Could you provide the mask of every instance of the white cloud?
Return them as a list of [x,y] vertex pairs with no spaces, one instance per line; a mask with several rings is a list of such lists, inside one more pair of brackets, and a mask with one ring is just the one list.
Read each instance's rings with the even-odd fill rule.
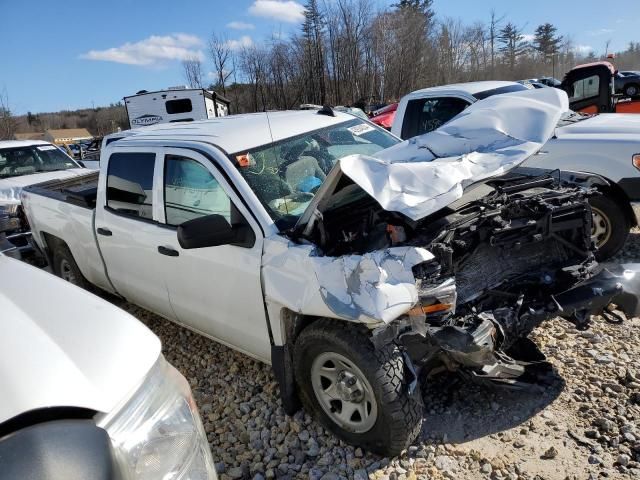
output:
[[594,51],[593,47],[592,47],[588,45],[574,45],[572,49],[575,54],[582,55],[588,55],[589,53]]
[[299,23],[303,21],[305,9],[303,5],[293,0],[255,0],[253,4],[249,8],[249,12],[251,15],[269,18],[289,23]]
[[141,66],[155,66],[167,61],[189,59],[193,58],[203,60],[204,56],[202,52],[198,47],[202,46],[202,40],[196,36],[182,33],[163,36],[152,36],[140,41],[133,43],[128,42],[120,46],[102,50],[92,50],[79,56],[83,59],[106,61]]
[[239,21],[233,21],[227,24],[228,29],[229,28],[239,30],[251,30],[256,29],[254,25],[250,23]]
[[254,43],[251,37],[247,36],[243,36],[238,39],[233,39],[226,42],[230,50],[237,51],[243,49],[241,48],[246,48],[251,47]]
[[535,39],[535,35],[533,34],[523,34],[522,37],[522,41],[527,42],[531,42]]
[[609,34],[614,32],[615,30],[607,28],[600,28],[602,29],[592,30],[587,33],[591,36],[599,36]]

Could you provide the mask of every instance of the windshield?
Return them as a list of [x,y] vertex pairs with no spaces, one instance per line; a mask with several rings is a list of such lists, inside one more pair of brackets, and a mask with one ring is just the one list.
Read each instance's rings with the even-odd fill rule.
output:
[[339,159],[352,154],[372,155],[401,141],[381,128],[359,119],[355,119],[334,126],[314,131],[262,147],[232,155],[232,159],[247,182],[281,230],[293,227],[310,202],[329,172]]
[[564,112],[560,118],[557,125],[558,127],[562,127],[574,124],[595,116],[594,114],[590,114],[572,111],[573,110],[569,110]]
[[33,145],[35,146],[20,147],[5,149],[0,149],[0,178],[5,178],[28,175],[36,173],[70,169],[79,167],[72,159],[61,151],[55,145]]

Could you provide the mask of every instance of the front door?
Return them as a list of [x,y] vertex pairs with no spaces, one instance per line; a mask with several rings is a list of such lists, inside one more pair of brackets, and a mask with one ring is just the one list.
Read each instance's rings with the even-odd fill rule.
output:
[[[248,354],[268,362],[270,358],[270,340],[263,299],[260,274],[263,236],[257,223],[211,161],[198,153],[187,149],[164,149],[162,156],[163,171],[161,195],[164,208],[161,221],[166,227],[159,245],[176,252],[176,256],[168,256],[158,259],[169,291],[170,301],[179,322]],[[246,221],[254,231],[256,239],[252,246],[244,247],[229,245],[192,249],[182,249],[177,239],[177,227],[188,220],[212,214],[223,215],[231,225]]]

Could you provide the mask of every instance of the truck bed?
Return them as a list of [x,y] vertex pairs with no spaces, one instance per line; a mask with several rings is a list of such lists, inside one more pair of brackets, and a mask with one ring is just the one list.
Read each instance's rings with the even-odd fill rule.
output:
[[79,177],[62,180],[53,180],[26,187],[24,191],[38,195],[44,196],[85,208],[91,209],[95,208],[97,192],[99,172],[95,172]]

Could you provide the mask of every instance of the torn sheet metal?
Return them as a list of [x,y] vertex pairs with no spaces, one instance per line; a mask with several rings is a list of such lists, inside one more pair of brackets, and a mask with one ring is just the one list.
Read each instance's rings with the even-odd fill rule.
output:
[[494,96],[475,103],[445,125],[434,131],[407,141],[380,152],[374,157],[354,155],[340,159],[339,166],[340,170],[379,202],[384,209],[399,212],[414,220],[423,218],[445,207],[462,196],[463,189],[470,184],[492,176],[500,175],[513,168],[537,152],[551,136],[562,113],[568,109],[567,94],[557,89],[549,88]]
[[435,257],[425,249],[413,247],[396,247],[364,254],[333,257],[319,256],[314,246],[294,244],[279,236],[265,239],[262,273],[266,302],[275,302],[297,312],[312,315],[371,323],[389,322],[411,309],[418,300],[418,293],[412,267],[420,263],[431,260]]

